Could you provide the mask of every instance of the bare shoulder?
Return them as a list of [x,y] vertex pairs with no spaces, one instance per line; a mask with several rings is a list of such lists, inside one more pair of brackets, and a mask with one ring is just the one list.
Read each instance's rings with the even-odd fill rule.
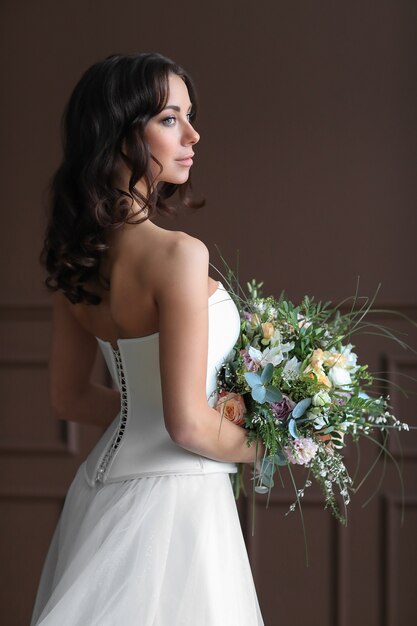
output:
[[209,254],[207,247],[202,241],[183,232],[178,231],[172,233],[167,244],[166,251],[167,257],[170,263],[178,263],[197,262],[206,263],[208,262]]
[[190,259],[208,258],[208,250],[204,243],[198,239],[181,231],[173,231],[164,229],[151,224],[142,224],[137,228],[131,230],[128,237],[123,240],[123,249],[125,253],[125,257],[130,261],[137,262],[143,268],[144,263],[148,267],[154,263],[160,265],[165,262],[171,263],[189,258]]
[[141,302],[142,311],[146,300],[150,307],[161,305],[162,301],[173,300],[180,297],[187,299],[194,293],[196,298],[200,292],[206,297],[210,283],[209,276],[209,253],[205,244],[200,240],[181,231],[166,230],[151,223],[145,222],[134,228],[126,229],[123,239],[119,240],[118,253],[113,267],[112,278],[113,296],[124,303],[123,308],[126,309],[126,300]]
[[174,292],[178,293],[191,292],[202,289],[206,297],[207,291],[208,270],[209,262],[209,252],[206,245],[198,239],[182,232],[171,232],[166,236],[165,245],[158,251],[158,263],[154,265],[157,273],[154,283],[157,287],[157,294],[168,294]]

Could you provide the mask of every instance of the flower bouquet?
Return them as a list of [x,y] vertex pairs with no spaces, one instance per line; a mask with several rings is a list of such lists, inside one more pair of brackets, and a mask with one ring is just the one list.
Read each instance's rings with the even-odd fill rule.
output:
[[[290,509],[301,508],[300,499],[314,478],[324,494],[325,504],[340,522],[346,523],[346,507],[355,488],[344,461],[343,450],[347,434],[357,441],[362,437],[372,440],[379,448],[380,453],[389,455],[398,468],[398,464],[387,449],[386,443],[390,430],[408,430],[408,425],[399,421],[390,411],[389,398],[372,392],[373,379],[366,364],[360,364],[350,338],[364,326],[363,318],[372,308],[373,301],[357,305],[362,300],[355,296],[351,309],[342,314],[341,309],[305,296],[300,305],[295,305],[282,294],[280,298],[262,297],[259,290],[263,283],[250,282],[247,296],[229,268],[229,276],[224,278],[241,315],[240,336],[231,355],[218,373],[218,398],[216,407],[222,416],[248,429],[248,444],[261,440],[265,445],[265,454],[255,462],[253,477],[254,492],[269,494],[274,484],[274,475],[287,467],[295,490],[295,500]],[[309,470],[303,488],[297,488],[292,469],[294,465],[303,465]],[[389,337],[408,347],[387,328],[376,326],[374,331]],[[235,493],[237,498],[242,484],[242,465],[235,479]],[[374,437],[377,429],[383,437]],[[238,286],[233,289],[234,280]]]

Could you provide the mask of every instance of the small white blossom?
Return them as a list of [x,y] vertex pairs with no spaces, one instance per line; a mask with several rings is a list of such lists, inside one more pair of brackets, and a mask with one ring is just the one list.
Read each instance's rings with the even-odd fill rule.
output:
[[263,368],[270,363],[274,366],[279,365],[284,359],[284,353],[290,350],[294,347],[294,343],[283,344],[279,344],[272,346],[272,339],[271,342],[271,347],[267,347],[263,352],[251,346],[249,347],[248,352],[250,357],[255,364]]
[[300,371],[301,367],[301,362],[294,356],[288,361],[286,363],[283,369],[282,376],[284,380],[289,381],[293,381],[299,378]]
[[257,311],[261,314],[263,314],[266,308],[266,303],[262,301],[260,301],[255,303],[255,307]]
[[312,322],[307,320],[304,315],[303,315],[299,313],[297,314],[298,326],[300,328],[305,327],[306,329],[310,327]]
[[324,427],[328,424],[328,416],[323,414],[324,415],[318,415],[314,421],[313,424],[315,429],[318,430],[322,429]]
[[252,424],[266,423],[266,419],[263,416],[259,415],[254,415],[251,420]]

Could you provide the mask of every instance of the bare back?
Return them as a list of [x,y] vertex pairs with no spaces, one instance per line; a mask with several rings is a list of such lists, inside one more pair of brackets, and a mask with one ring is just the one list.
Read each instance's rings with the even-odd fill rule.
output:
[[[85,304],[69,305],[72,313],[82,328],[93,335],[109,342],[116,348],[117,339],[150,335],[159,331],[159,317],[155,295],[163,273],[165,280],[172,270],[169,263],[171,251],[179,240],[191,237],[184,233],[165,230],[148,221],[135,225],[128,225],[112,234],[109,252],[102,264],[101,271],[104,278],[109,281],[110,286],[108,290],[95,284],[89,287],[102,298],[100,305],[89,305]],[[209,277],[207,291],[209,297],[215,290],[218,283]]]

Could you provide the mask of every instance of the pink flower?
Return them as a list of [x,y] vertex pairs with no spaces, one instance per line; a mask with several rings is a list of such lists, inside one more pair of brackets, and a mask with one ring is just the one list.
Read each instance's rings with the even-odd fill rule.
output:
[[311,438],[298,438],[293,441],[291,446],[285,446],[283,449],[285,455],[290,463],[303,465],[307,465],[314,457],[318,448],[318,444],[314,442]]
[[247,411],[244,401],[241,395],[236,393],[231,392],[221,391],[215,408],[219,412],[221,416],[238,425],[244,425],[244,416]]
[[338,391],[336,397],[336,401],[340,406],[344,406],[347,403],[351,396],[351,394],[345,391]]
[[239,354],[243,357],[245,368],[246,366],[247,371],[252,371],[256,372],[259,368],[260,367],[251,357],[247,349],[242,349]]

